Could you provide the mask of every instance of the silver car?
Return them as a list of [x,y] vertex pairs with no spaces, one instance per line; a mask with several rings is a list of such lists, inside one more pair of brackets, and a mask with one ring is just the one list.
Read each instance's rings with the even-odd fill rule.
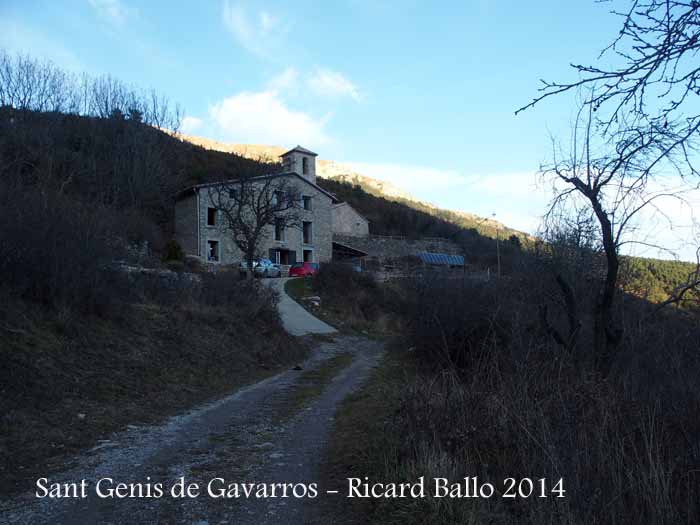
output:
[[[275,264],[269,259],[262,258],[260,259],[256,259],[252,261],[253,267],[253,274],[257,277],[281,277],[281,270],[279,266]],[[244,260],[240,262],[239,270],[242,276],[246,276],[248,267],[247,261]]]

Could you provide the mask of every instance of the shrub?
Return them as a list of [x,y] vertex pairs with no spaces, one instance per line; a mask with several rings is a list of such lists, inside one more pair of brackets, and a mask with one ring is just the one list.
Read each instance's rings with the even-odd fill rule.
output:
[[89,310],[102,307],[114,299],[104,269],[117,254],[117,233],[116,222],[110,211],[99,207],[89,208],[60,194],[46,193],[20,188],[11,189],[4,185],[0,187],[0,256],[0,272],[5,283],[10,283],[15,291],[26,298],[56,307]]
[[504,499],[469,508],[458,501],[436,504],[432,501],[419,502],[421,509],[413,512],[416,522],[447,523],[446,516],[459,516],[459,521],[485,522],[492,520],[523,523],[636,523],[640,514],[653,523],[698,522],[700,510],[694,502],[697,496],[697,478],[692,474],[700,458],[700,449],[687,439],[700,432],[696,414],[700,399],[697,381],[700,365],[697,353],[700,325],[687,312],[669,311],[662,315],[651,315],[654,306],[629,297],[624,304],[625,338],[609,375],[604,378],[589,355],[592,351],[590,334],[583,334],[575,348],[569,350],[552,343],[551,336],[536,322],[542,297],[535,293],[544,275],[533,274],[492,284],[465,281],[460,287],[454,281],[410,283],[416,288],[409,291],[406,345],[413,345],[416,358],[431,365],[418,379],[400,387],[398,413],[391,430],[399,447],[386,453],[386,457],[401,459],[386,466],[385,478],[419,475],[459,478],[476,475],[485,480],[501,480],[507,477],[547,478],[552,483],[564,477],[566,499],[532,499],[516,509],[503,505]]
[[247,320],[266,320],[275,325],[279,322],[278,312],[276,307],[278,296],[274,291],[256,280],[241,280],[236,272],[218,272],[214,273],[201,273],[202,283],[201,301],[205,304],[216,307],[224,307],[236,310],[240,319]]
[[184,272],[186,269],[185,263],[183,261],[176,259],[170,259],[165,261],[164,266],[167,269],[179,273]]
[[330,263],[322,265],[319,271],[312,281],[313,290],[322,297],[324,305],[331,307],[342,317],[345,323],[356,329],[366,329],[392,308],[391,301],[387,300],[387,291],[382,287],[378,286],[371,274],[356,272],[351,265],[342,263]]
[[330,296],[344,296],[352,289],[361,289],[372,291],[377,289],[376,283],[370,274],[355,271],[352,265],[336,262],[321,265],[319,270],[313,281],[314,290],[321,291]]
[[406,320],[407,337],[417,352],[417,356],[426,364],[461,369],[467,368],[486,352],[496,346],[502,346],[509,338],[509,322],[499,304],[499,288],[495,282],[475,282],[443,278],[437,273],[428,273],[424,278],[407,281],[408,297],[402,312]]
[[184,262],[185,256],[184,252],[180,245],[177,241],[173,239],[167,242],[165,248],[165,252],[163,257],[163,261],[176,261],[183,262],[184,267]]

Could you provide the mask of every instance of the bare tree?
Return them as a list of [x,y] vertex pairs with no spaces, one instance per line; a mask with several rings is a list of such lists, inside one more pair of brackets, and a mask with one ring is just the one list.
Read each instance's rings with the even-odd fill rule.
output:
[[564,83],[542,80],[541,94],[526,105],[517,110],[515,114],[534,106],[545,98],[583,87],[596,87],[594,95],[586,101],[606,125],[605,132],[615,128],[621,119],[634,120],[635,128],[663,129],[668,136],[673,129],[673,140],[657,153],[657,158],[649,158],[650,168],[666,156],[680,152],[688,172],[697,175],[692,156],[700,127],[700,115],[697,104],[700,93],[700,66],[697,61],[697,55],[700,50],[700,2],[696,0],[632,0],[627,10],[611,12],[622,19],[622,26],[616,38],[600,54],[599,58],[614,56],[621,62],[619,66],[610,68],[576,64],[570,65],[580,75],[578,80]]
[[[653,172],[651,166],[661,167],[655,161],[675,139],[674,133],[645,127],[634,127],[622,122],[614,132],[607,130],[607,139],[596,143],[596,123],[593,117],[593,105],[583,103],[574,125],[571,147],[562,157],[554,147],[554,158],[552,164],[541,167],[541,175],[552,181],[555,194],[544,220],[556,225],[563,216],[569,215],[570,207],[586,206],[596,220],[605,263],[599,292],[593,312],[595,349],[605,363],[621,340],[623,334],[614,317],[614,306],[618,289],[618,277],[620,265],[620,248],[629,243],[648,243],[632,237],[635,221],[644,209],[662,214],[655,201],[663,197],[682,200],[682,190],[658,190],[650,186]],[[664,166],[674,166],[674,158],[666,154]]]
[[271,234],[275,228],[297,228],[301,226],[300,195],[297,189],[285,176],[272,175],[259,177],[243,176],[236,180],[217,183],[209,187],[208,195],[212,205],[221,216],[223,230],[243,254],[248,270],[247,277],[252,279],[253,261],[260,256],[260,246]]

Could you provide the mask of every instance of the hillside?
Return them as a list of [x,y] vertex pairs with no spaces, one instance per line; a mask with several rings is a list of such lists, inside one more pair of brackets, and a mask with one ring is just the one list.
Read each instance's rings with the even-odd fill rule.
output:
[[[354,170],[352,166],[331,160],[317,159],[317,177],[338,183],[346,183],[353,186],[358,186],[368,194],[393,201],[466,229],[475,229],[482,234],[495,239],[497,229],[501,237],[517,236],[524,240],[528,236],[497,221],[461,211],[446,210],[424,201],[391,183],[367,176]],[[278,146],[251,144],[229,144],[191,135],[179,135],[183,140],[210,150],[232,153],[245,158],[274,163],[286,149]],[[359,210],[367,216],[374,215],[370,210]],[[343,198],[354,204],[350,195]],[[375,226],[380,225],[382,221],[372,221]],[[325,189],[337,188],[337,185],[330,185]],[[385,231],[376,231],[373,233],[388,233]]]

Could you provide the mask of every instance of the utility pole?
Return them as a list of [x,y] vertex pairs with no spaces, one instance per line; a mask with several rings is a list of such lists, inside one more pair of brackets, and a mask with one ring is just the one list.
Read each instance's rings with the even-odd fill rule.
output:
[[[497,275],[499,279],[501,276],[501,264],[500,251],[499,234],[499,230],[498,223],[496,223],[496,242],[497,264]],[[492,216],[495,222],[496,213],[494,212],[493,211]]]

